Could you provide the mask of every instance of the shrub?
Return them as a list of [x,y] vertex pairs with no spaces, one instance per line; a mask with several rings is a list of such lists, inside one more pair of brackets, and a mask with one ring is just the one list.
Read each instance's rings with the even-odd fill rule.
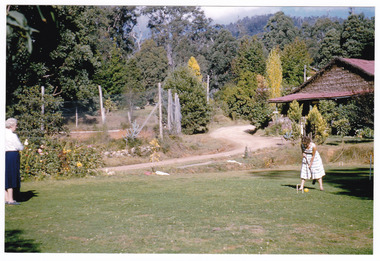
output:
[[320,144],[324,143],[328,136],[329,129],[326,121],[322,116],[318,110],[318,109],[315,105],[312,110],[309,113],[307,117],[307,121],[306,126],[307,133],[312,133],[313,138],[316,142],[316,143]]
[[333,122],[332,126],[337,129],[337,134],[341,136],[342,138],[348,134],[351,128],[350,123],[346,118],[344,118]]
[[298,139],[301,135],[301,129],[300,122],[302,117],[303,105],[299,106],[299,104],[295,99],[290,105],[290,107],[287,114],[288,114],[289,119],[292,121],[292,134],[293,132],[294,139]]
[[194,134],[207,132],[209,123],[211,119],[211,108],[209,104],[207,104],[206,91],[202,85],[202,84],[187,67],[179,67],[172,72],[166,79],[164,85],[164,89],[172,89],[173,92],[178,94],[181,107],[181,125],[183,133],[188,134]]
[[291,103],[287,114],[288,114],[289,119],[296,123],[299,123],[302,117],[302,115],[303,105],[299,106],[299,102],[298,104],[297,100],[293,100],[292,103]]
[[75,142],[69,142],[54,138],[55,137],[46,137],[39,142],[27,144],[21,154],[20,170],[22,179],[26,180],[31,179],[42,180],[47,178],[62,179],[73,177],[83,177],[96,174],[96,169],[103,165],[99,151],[91,145],[85,145]]

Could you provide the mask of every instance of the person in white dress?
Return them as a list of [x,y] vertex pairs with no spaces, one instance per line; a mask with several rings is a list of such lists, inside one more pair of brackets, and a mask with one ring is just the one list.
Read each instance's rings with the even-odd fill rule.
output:
[[301,184],[298,190],[303,190],[306,179],[318,180],[320,190],[324,190],[323,186],[322,177],[325,176],[325,172],[320,154],[319,153],[315,144],[311,140],[311,138],[307,136],[303,136],[301,146],[303,157],[300,178],[301,176]]
[[14,189],[20,188],[20,158],[19,151],[23,150],[23,146],[18,137],[16,133],[14,133],[17,127],[17,120],[13,118],[8,118],[5,123],[5,149],[6,153],[5,158],[5,203],[11,205],[19,205],[19,203],[14,200]]

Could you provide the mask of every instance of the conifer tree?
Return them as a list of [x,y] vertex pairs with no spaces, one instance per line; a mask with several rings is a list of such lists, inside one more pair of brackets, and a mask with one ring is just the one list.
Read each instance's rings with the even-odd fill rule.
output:
[[275,48],[271,50],[271,51],[266,62],[266,77],[269,89],[269,97],[272,98],[276,98],[281,96],[282,92],[282,69],[280,56],[280,52],[279,48]]

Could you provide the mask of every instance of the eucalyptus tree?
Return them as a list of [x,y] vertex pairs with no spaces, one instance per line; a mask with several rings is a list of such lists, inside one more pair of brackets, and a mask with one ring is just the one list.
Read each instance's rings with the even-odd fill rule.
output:
[[343,52],[340,43],[340,38],[341,34],[339,30],[335,29],[332,29],[328,31],[320,44],[320,47],[316,55],[315,60],[316,63],[319,68],[321,68],[328,64],[333,58],[337,57],[342,56]]
[[[180,50],[176,49],[176,47],[183,37],[187,37],[189,43],[192,41],[197,41],[198,37],[201,37],[204,30],[204,26],[211,23],[211,19],[206,19],[204,13],[199,7],[191,6],[148,6],[142,9],[142,14],[146,15],[149,19],[148,24],[152,34],[152,38],[156,41],[159,46],[164,46],[165,50],[166,50],[169,67],[173,69],[178,63],[176,60],[176,55]],[[181,62],[184,62],[191,57],[187,57],[188,58]]]
[[300,34],[299,29],[295,26],[293,21],[291,17],[287,16],[281,11],[274,14],[269,20],[265,27],[265,32],[263,35],[263,42],[268,51],[274,47],[279,46],[281,50],[288,44],[293,42]]
[[232,61],[236,56],[238,44],[236,40],[232,35],[231,32],[225,29],[220,29],[215,37],[208,56],[209,62],[209,70],[211,81],[210,90],[220,90],[225,84],[233,79],[232,75],[232,71],[231,67]]
[[134,54],[134,58],[136,59],[136,64],[142,74],[141,79],[142,84],[145,90],[145,94],[146,98],[149,102],[153,102],[155,94],[157,93],[157,84],[164,81],[168,73],[168,62],[166,52],[163,46],[157,46],[153,39],[148,39],[143,42],[139,51]]

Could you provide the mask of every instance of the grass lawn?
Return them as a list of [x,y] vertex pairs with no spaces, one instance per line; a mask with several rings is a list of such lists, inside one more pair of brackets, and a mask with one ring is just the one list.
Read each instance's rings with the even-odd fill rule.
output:
[[5,252],[84,253],[204,253],[217,254],[221,253],[242,254],[373,254],[373,185],[368,178],[369,169],[358,167],[327,168],[327,175],[325,181],[325,191],[319,191],[317,186],[307,182],[308,193],[296,193],[295,186],[299,181],[299,169],[287,170],[240,171],[219,173],[185,174],[180,173],[168,176],[148,176],[138,171],[133,174],[106,177],[102,176],[61,181],[24,182],[20,193],[23,198],[21,206],[5,206]]

